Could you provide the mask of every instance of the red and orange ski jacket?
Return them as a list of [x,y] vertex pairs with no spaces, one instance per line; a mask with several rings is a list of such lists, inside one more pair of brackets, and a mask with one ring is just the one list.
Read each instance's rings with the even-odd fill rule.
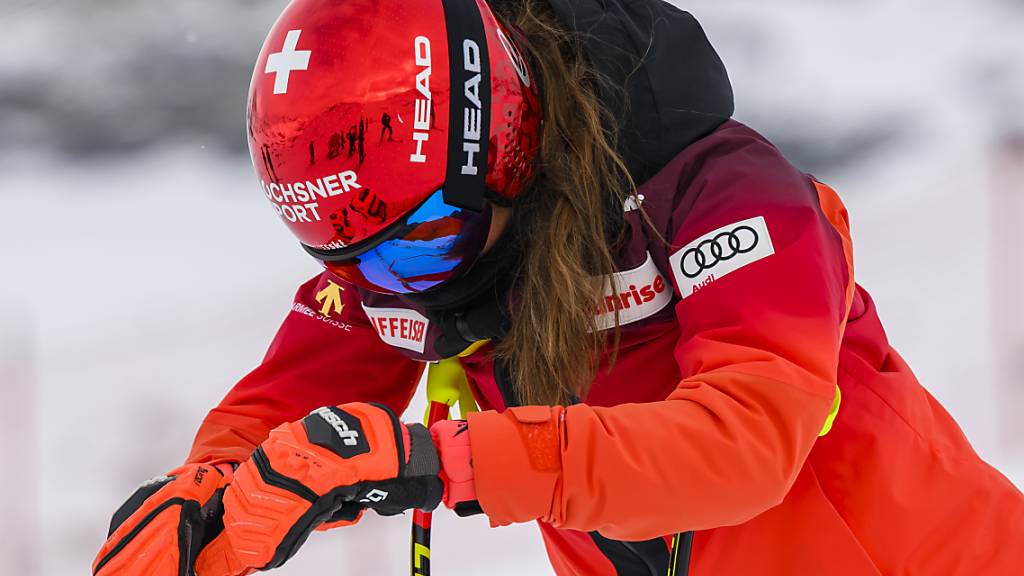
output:
[[[583,403],[566,408],[534,406],[508,408],[487,346],[461,360],[483,411],[469,416],[477,495],[493,525],[539,520],[557,574],[662,574],[668,563],[667,535],[694,530],[690,574],[1015,574],[1024,561],[1024,498],[1009,482],[977,457],[953,420],[917,382],[908,367],[889,346],[868,294],[854,283],[851,240],[845,210],[833,190],[792,168],[768,142],[742,124],[730,122],[691,146],[645,184],[625,207],[631,236],[618,257],[617,293],[609,293],[598,319],[611,325],[618,306],[622,343],[614,369],[602,369]],[[190,461],[243,461],[274,425],[299,418],[320,405],[377,400],[400,412],[406,407],[431,349],[433,326],[421,310],[392,296],[365,295],[326,273],[304,285],[263,363],[233,388],[200,428]],[[344,306],[323,312],[316,296],[333,284],[342,290]],[[645,229],[637,208],[642,206],[669,246]]]
[[[591,62],[629,94],[628,108],[612,90],[605,100],[620,122],[620,149],[636,181],[643,183],[624,207],[628,236],[616,258],[619,272],[597,314],[600,327],[622,326],[618,359],[612,369],[602,368],[587,396],[571,407],[517,406],[505,376],[484,347],[461,360],[481,409],[469,423],[477,495],[492,524],[538,521],[555,571],[561,575],[663,575],[668,571],[671,535],[693,531],[690,555],[683,564],[692,575],[742,575],[1017,574],[1024,563],[1024,498],[1006,479],[979,459],[952,419],[923,388],[887,340],[869,295],[855,283],[851,237],[845,209],[833,190],[795,169],[760,135],[729,118],[733,100],[724,69],[692,17],[658,0],[549,0],[565,24],[580,33]],[[401,413],[409,402],[426,360],[436,360],[439,328],[423,308],[400,298],[361,292],[326,273],[304,284],[262,364],[240,381],[205,419],[188,460],[196,462],[242,461],[279,424],[300,418],[318,406],[357,401],[383,402]],[[341,292],[341,306],[324,306],[330,292]]]

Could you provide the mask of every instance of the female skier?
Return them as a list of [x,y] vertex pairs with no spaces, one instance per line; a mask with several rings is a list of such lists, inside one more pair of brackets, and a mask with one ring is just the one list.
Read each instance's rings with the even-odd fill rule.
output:
[[[248,138],[262,191],[307,252],[323,262],[326,271],[303,286],[262,364],[239,382],[205,418],[186,464],[145,484],[116,512],[93,574],[233,576],[278,567],[297,552],[312,530],[355,524],[366,507],[387,515],[445,504],[460,514],[486,513],[492,525],[537,521],[557,575],[742,575],[1017,574],[1024,563],[1024,498],[1003,476],[980,460],[954,422],[889,345],[870,297],[855,281],[846,210],[833,190],[790,165],[764,137],[732,119],[732,91],[723,66],[692,16],[658,0],[293,0],[270,33],[257,63],[248,107]],[[481,411],[431,428],[399,422],[427,362],[457,356]],[[349,125],[391,114],[395,137],[357,157],[326,153]]]

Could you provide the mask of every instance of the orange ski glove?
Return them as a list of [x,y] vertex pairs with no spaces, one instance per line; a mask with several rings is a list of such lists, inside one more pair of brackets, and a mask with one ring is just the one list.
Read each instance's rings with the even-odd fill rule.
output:
[[437,453],[426,428],[419,424],[403,425],[388,408],[375,404],[353,403],[317,409],[301,420],[279,426],[235,472],[234,481],[224,494],[223,532],[201,552],[195,567],[198,576],[234,576],[279,567],[297,552],[312,531],[326,522],[335,525],[355,522],[364,506],[390,516],[414,508],[432,510],[439,504],[443,490]]
[[219,468],[204,464],[189,464],[146,482],[114,513],[107,539],[93,563],[93,574],[97,576],[175,576],[193,574],[193,562],[202,548],[216,535],[222,510],[221,497],[230,480],[231,470],[227,464]]

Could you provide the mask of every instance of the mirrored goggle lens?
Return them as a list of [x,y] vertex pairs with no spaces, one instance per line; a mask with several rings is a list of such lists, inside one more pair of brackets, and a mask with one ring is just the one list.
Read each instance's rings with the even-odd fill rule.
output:
[[450,206],[444,202],[442,190],[438,190],[409,215],[404,226],[393,237],[350,259],[337,262],[325,261],[326,268],[342,278],[358,286],[376,292],[406,294],[426,291],[454,277],[462,270],[463,264],[473,262],[482,249],[490,219],[489,209],[479,213]]

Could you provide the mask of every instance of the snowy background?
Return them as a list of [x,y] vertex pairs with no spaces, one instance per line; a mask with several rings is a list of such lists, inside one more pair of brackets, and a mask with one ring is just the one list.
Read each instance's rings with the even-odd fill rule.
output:
[[[200,419],[236,379],[255,366],[290,304],[295,286],[317,271],[261,198],[243,144],[244,98],[253,61],[266,31],[284,4],[281,0],[0,0],[0,361],[0,573],[55,576],[87,574],[112,510],[143,480],[181,462]],[[851,209],[859,279],[872,292],[891,337],[931,392],[954,414],[981,455],[1024,486],[1024,242],[1019,230],[1024,214],[1024,0],[688,0],[675,2],[696,14],[723,55],[735,83],[739,117],[773,138],[796,164],[836,187]],[[440,574],[549,574],[538,537],[530,525],[488,531],[482,518],[462,520],[441,512],[435,520],[435,570]],[[408,519],[368,518],[357,527],[318,535],[277,574],[406,574]]]

